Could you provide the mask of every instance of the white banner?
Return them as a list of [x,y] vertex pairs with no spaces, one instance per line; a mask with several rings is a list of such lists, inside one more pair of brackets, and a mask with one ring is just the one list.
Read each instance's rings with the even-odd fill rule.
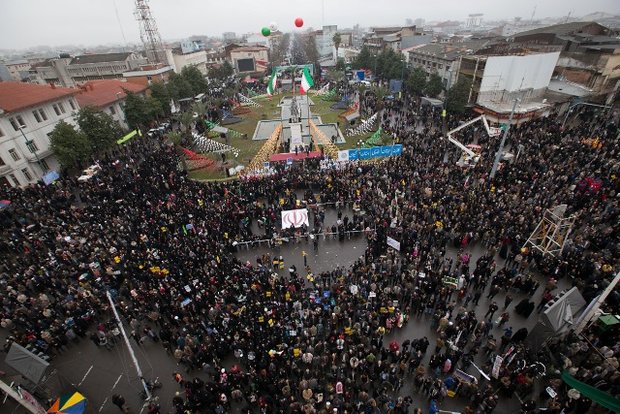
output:
[[349,150],[341,150],[339,151],[338,152],[338,161],[349,161]]
[[497,355],[493,366],[491,375],[495,378],[499,378],[499,374],[501,366],[503,362],[503,358],[501,356]]
[[303,225],[309,226],[308,213],[307,209],[283,210],[281,214],[282,224],[282,229],[295,228],[300,227]]
[[387,237],[387,245],[397,250],[398,251],[400,251],[400,242],[388,236]]

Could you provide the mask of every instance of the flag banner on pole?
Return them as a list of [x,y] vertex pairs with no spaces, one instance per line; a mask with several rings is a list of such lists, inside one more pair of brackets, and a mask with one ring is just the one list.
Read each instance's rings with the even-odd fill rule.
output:
[[307,209],[284,210],[281,213],[282,225],[282,229],[295,228],[300,227],[303,225],[309,226],[308,213]]
[[267,88],[267,93],[269,96],[273,95],[277,85],[277,71],[274,70],[269,80],[269,82]]
[[303,72],[301,80],[300,93],[303,94],[307,93],[310,90],[314,84],[313,79],[307,66],[305,66]]

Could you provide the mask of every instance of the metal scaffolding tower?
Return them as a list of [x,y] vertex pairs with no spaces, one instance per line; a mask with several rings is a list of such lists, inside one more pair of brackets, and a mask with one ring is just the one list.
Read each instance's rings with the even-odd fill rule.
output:
[[552,209],[546,209],[541,220],[526,242],[523,247],[530,247],[539,251],[544,255],[550,255],[557,258],[562,252],[573,226],[576,216],[572,215],[568,217],[564,217],[566,212],[567,206],[565,203]]
[[148,4],[148,0],[135,0],[136,9],[134,14],[140,25],[140,37],[145,49],[146,56],[150,63],[166,63],[165,53],[160,35],[154,18],[151,13],[150,8]]

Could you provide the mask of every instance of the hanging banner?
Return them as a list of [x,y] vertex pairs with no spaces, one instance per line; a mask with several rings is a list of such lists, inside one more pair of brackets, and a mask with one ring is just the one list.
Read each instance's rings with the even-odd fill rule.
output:
[[307,209],[283,210],[281,214],[282,225],[282,229],[295,228],[303,226],[301,225],[309,226],[308,213]]
[[134,137],[134,136],[139,135],[137,136],[142,136],[140,130],[134,130],[123,137],[116,141],[116,143],[120,145],[128,141]]
[[338,151],[338,161],[349,161],[364,160],[383,157],[398,156],[402,155],[402,144],[394,144],[396,145],[380,146],[375,146],[368,148],[360,148],[345,150]]

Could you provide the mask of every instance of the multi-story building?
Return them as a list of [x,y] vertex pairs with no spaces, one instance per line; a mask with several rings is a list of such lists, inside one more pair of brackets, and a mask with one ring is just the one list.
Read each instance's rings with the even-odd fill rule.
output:
[[105,79],[122,79],[125,72],[137,70],[141,66],[147,64],[147,59],[139,54],[132,52],[123,52],[123,53],[89,54],[72,57],[66,54],[61,55],[57,58],[48,60],[33,66],[31,73],[37,77],[40,83],[51,83],[68,87],[72,87],[90,80]]
[[567,80],[581,85],[591,90],[594,96],[598,96],[600,101],[611,101],[620,87],[620,41],[616,32],[595,22],[573,22],[544,27],[516,34],[508,41],[511,45],[524,49],[544,52],[551,51],[560,51],[560,57],[557,63],[555,74]]
[[152,65],[143,65],[138,70],[126,72],[123,73],[123,77],[127,82],[136,84],[147,87],[154,82],[162,82],[166,83],[169,79],[170,75],[174,73],[174,69],[170,66],[164,66],[160,64],[154,64]]
[[432,40],[432,37],[417,31],[416,26],[408,26],[404,27],[373,27],[366,35],[363,42],[364,46],[368,47],[373,52],[377,53],[385,49],[390,48],[396,52],[405,50],[417,45],[428,43]]
[[5,61],[4,65],[7,69],[10,75],[12,80],[20,82],[27,78],[28,78],[28,73],[31,67],[30,63],[26,59],[17,60],[6,62]]
[[559,56],[559,52],[507,54],[502,56],[474,55],[465,55],[461,57],[459,76],[471,81],[468,103],[478,112],[487,114],[490,119],[504,122],[508,119],[513,105],[517,102],[515,109],[514,122],[519,122],[540,115],[549,109],[544,96],[547,91]]
[[433,43],[414,47],[408,49],[409,61],[409,66],[412,68],[419,67],[429,74],[436,74],[441,77],[444,88],[449,89],[457,81],[460,64],[460,58],[466,52],[461,48],[451,45]]
[[0,185],[23,186],[33,183],[44,176],[47,172],[59,169],[59,165],[51,150],[49,135],[60,120],[75,125],[74,114],[79,108],[74,95],[78,93],[77,89],[62,88],[51,85],[40,85],[17,82],[0,82]]
[[187,66],[194,66],[199,69],[202,74],[206,75],[208,71],[207,65],[208,59],[206,50],[197,50],[185,53],[182,48],[176,48],[174,49],[166,49],[166,56],[168,63],[168,65],[172,67],[176,73],[180,73],[183,68]]
[[268,48],[263,46],[248,46],[246,47],[242,46],[240,47],[232,48],[229,52],[229,58],[235,70],[239,73],[264,72],[267,68],[269,64]]
[[338,31],[337,25],[325,25],[322,29],[315,32],[314,33],[315,42],[319,57],[333,57],[334,53],[334,49],[333,38]]
[[124,109],[124,103],[128,92],[144,95],[148,88],[144,85],[114,79],[112,80],[101,80],[89,81],[80,87],[79,92],[75,97],[80,107],[83,108],[89,106],[95,107],[110,115],[113,119],[117,121],[122,128],[126,129],[130,128],[127,124]]

